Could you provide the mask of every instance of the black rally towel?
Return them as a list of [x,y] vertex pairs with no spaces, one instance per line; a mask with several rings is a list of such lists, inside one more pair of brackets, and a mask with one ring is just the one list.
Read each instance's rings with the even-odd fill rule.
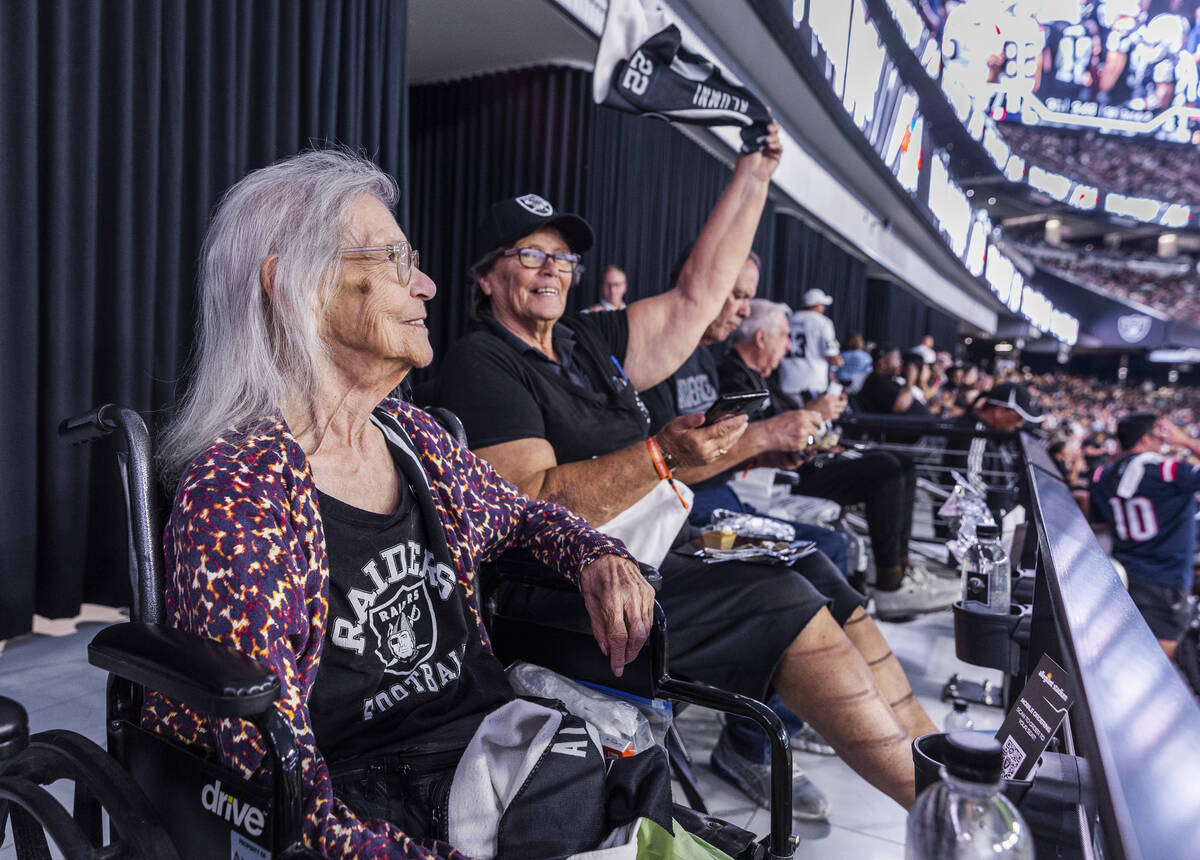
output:
[[639,0],[610,0],[595,64],[593,87],[593,101],[628,112],[703,126],[740,126],[743,144],[742,152],[761,150],[771,118],[766,106],[746,88],[730,80],[707,58],[683,48],[681,33],[655,0],[651,0],[652,9],[646,9]]

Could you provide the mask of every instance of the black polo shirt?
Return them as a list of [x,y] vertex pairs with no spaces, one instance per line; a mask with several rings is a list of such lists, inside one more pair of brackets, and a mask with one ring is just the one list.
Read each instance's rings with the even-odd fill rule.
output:
[[510,333],[489,316],[473,324],[468,334],[451,347],[443,362],[432,402],[455,412],[463,422],[471,447],[479,448],[527,438],[544,438],[553,446],[558,463],[573,462],[607,454],[649,437],[649,415],[622,372],[628,343],[628,325],[625,310],[562,318],[551,335],[560,361],[556,362]]

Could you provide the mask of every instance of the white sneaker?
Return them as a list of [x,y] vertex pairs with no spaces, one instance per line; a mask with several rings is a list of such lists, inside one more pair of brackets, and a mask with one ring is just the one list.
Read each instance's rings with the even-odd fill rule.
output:
[[957,583],[962,579],[959,571],[953,567],[923,560],[910,560],[908,567],[910,573],[917,573],[919,577],[943,581],[950,580]]
[[928,575],[914,575],[910,572],[903,579],[900,588],[894,591],[885,591],[877,589],[873,592],[876,617],[886,620],[897,620],[910,618],[916,615],[939,611],[949,608],[960,596],[959,584]]

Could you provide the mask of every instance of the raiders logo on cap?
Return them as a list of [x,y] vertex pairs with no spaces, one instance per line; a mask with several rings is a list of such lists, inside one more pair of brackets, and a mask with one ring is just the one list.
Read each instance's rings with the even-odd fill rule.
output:
[[539,217],[548,217],[554,214],[554,208],[547,200],[536,194],[531,193],[515,198],[517,203],[532,214]]

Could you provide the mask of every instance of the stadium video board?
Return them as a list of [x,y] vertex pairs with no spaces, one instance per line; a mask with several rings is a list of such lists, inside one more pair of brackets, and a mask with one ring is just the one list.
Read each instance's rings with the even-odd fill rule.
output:
[[1200,11],[1195,0],[937,0],[911,0],[940,42],[941,82],[952,102],[967,97],[997,120],[1098,130],[1110,133],[1147,136],[1184,143],[1200,143]]
[[[791,0],[792,37],[784,46],[803,51],[812,59],[853,123],[968,272],[987,283],[999,300],[1039,330],[1070,346],[1078,340],[1078,321],[1055,308],[1040,292],[1026,284],[1021,274],[995,244],[992,224],[986,210],[974,207],[967,195],[949,174],[950,156],[927,135],[917,93],[905,83],[889,55],[865,1],[829,2],[823,0]],[[909,44],[930,73],[936,76],[939,64],[937,46],[918,17],[899,22]],[[995,132],[983,116],[979,136],[992,159],[1001,167],[1017,170],[1016,180],[1024,177],[1024,163]],[[908,0],[889,0],[890,7]]]
[[920,112],[918,94],[902,82],[897,68],[888,56],[863,0],[833,3],[796,0],[792,4],[793,26],[811,33],[813,55],[822,62],[825,79],[854,123],[903,188],[911,195],[916,195],[924,141],[924,119]]

